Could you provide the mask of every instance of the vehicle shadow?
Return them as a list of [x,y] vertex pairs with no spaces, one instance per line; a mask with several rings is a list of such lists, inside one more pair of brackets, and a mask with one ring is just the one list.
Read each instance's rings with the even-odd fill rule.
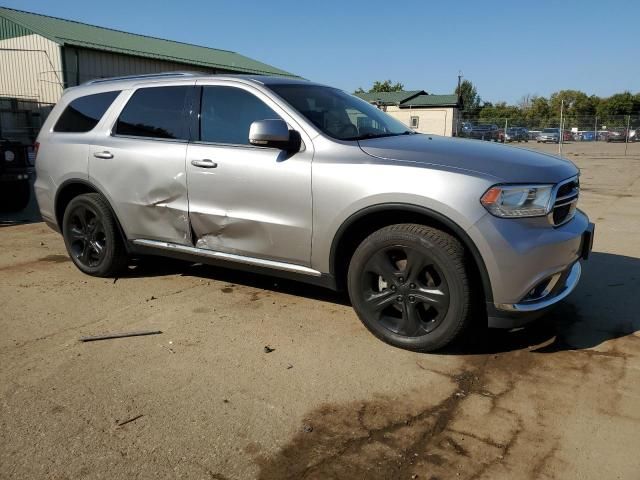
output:
[[[630,335],[640,330],[640,269],[640,259],[607,253],[593,252],[589,260],[583,263],[583,272],[579,286],[567,299],[542,318],[523,328],[511,330],[490,329],[482,327],[473,328],[471,333],[460,341],[438,352],[439,354],[466,355],[494,354],[526,349],[539,353],[551,353],[566,350],[591,349],[608,340]],[[325,288],[271,276],[163,258],[152,257],[132,266],[122,277],[144,277],[177,274],[236,284],[343,305],[351,305],[346,293],[334,292]]]
[[510,331],[485,328],[443,353],[456,354],[490,354],[525,349],[538,353],[552,353],[560,351],[588,349],[600,345],[608,340],[628,336],[640,331],[640,317],[637,312],[640,311],[640,259],[621,255],[597,252],[593,252],[588,261],[583,262],[583,273],[579,284],[575,291],[564,301],[542,318],[523,328]]
[[235,284],[323,301],[343,305],[350,305],[348,294],[341,292],[337,292],[321,287],[297,281],[280,278],[272,276],[197,263],[193,263],[164,257],[145,257],[132,262],[127,271],[119,277],[124,278],[160,276],[176,274],[184,276],[203,278],[231,284]]

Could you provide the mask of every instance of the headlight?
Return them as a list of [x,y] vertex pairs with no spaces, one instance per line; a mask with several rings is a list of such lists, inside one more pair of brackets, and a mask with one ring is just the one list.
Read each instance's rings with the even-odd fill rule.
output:
[[553,185],[497,185],[487,190],[480,200],[482,204],[489,212],[498,217],[511,218],[543,216],[549,213]]

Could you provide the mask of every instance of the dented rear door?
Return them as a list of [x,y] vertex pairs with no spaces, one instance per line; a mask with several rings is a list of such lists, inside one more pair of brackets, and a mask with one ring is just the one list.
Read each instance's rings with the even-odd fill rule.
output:
[[188,216],[188,205],[185,163],[188,134],[186,107],[190,104],[194,81],[188,83],[143,87],[124,92],[119,99],[121,107],[112,115],[110,126],[97,136],[89,152],[89,178],[108,198],[129,240],[138,239],[149,239],[187,245],[192,244]]
[[248,141],[249,126],[254,121],[281,117],[294,129],[293,121],[281,107],[262,91],[250,85],[219,82],[212,80],[203,81],[200,100],[201,112],[196,130],[195,141],[189,144],[187,155],[187,171],[189,194],[189,214],[196,247],[212,250],[309,266],[310,261],[312,217],[311,192],[311,162],[313,154],[311,141],[303,133],[304,150],[292,155],[277,149],[251,146]]

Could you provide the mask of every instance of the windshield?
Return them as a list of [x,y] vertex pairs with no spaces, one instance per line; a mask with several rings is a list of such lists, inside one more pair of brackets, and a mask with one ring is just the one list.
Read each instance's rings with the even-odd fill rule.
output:
[[415,133],[402,123],[383,112],[374,106],[356,97],[334,88],[312,85],[288,84],[276,84],[267,86],[285,100],[302,115],[328,136],[341,140],[358,140]]
[[558,133],[558,130],[560,129],[554,128],[545,128],[543,131],[543,133]]

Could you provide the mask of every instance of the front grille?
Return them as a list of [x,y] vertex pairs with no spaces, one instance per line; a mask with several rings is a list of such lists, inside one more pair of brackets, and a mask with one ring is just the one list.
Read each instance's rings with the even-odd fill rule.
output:
[[557,188],[555,195],[555,199],[553,208],[549,216],[551,223],[555,226],[561,225],[569,221],[574,216],[579,196],[579,181],[578,177],[576,177],[560,184]]

